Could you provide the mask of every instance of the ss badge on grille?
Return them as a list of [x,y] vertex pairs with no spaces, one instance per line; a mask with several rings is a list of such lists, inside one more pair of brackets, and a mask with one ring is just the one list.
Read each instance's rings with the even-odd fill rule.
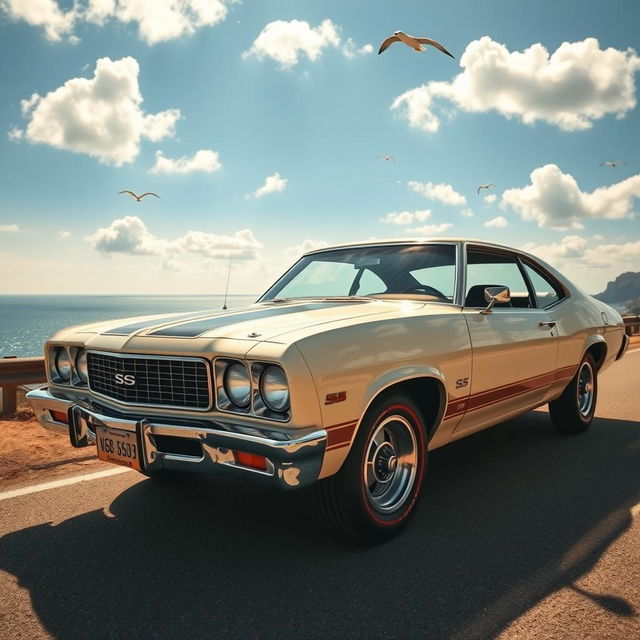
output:
[[135,376],[131,375],[127,375],[119,373],[115,373],[115,383],[118,385],[122,385],[131,386],[135,385]]

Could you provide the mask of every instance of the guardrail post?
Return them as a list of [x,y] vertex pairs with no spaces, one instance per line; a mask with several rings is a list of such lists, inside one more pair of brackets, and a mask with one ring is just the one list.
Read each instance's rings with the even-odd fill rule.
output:
[[15,413],[17,409],[17,392],[18,384],[3,384],[1,388],[2,390],[2,410],[0,411],[0,415],[7,415]]

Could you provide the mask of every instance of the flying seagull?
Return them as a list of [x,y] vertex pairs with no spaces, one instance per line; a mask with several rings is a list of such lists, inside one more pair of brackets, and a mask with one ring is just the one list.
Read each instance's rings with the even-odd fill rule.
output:
[[618,160],[619,161],[606,161],[602,162],[599,166],[608,166],[614,168],[620,165],[621,164],[627,164],[627,162]]
[[387,162],[391,161],[395,162],[395,157],[392,155],[384,155],[384,154],[378,156],[378,159],[382,159],[386,161]]
[[481,189],[489,189],[490,187],[494,187],[495,189],[495,185],[492,183],[486,183],[488,184],[479,185],[477,191],[478,195],[479,194]]
[[422,45],[429,45],[433,46],[449,56],[455,59],[455,57],[439,43],[432,39],[425,37],[417,37],[411,36],[402,31],[397,31],[392,35],[385,39],[381,45],[378,54],[380,54],[395,42],[402,42],[420,53],[426,50]]
[[123,193],[129,194],[134,198],[135,198],[137,202],[141,202],[142,198],[146,197],[144,196],[152,195],[158,198],[160,197],[156,194],[151,192],[146,192],[140,195],[135,194],[133,191],[129,190],[124,190],[120,192],[117,193],[121,194],[125,194]]

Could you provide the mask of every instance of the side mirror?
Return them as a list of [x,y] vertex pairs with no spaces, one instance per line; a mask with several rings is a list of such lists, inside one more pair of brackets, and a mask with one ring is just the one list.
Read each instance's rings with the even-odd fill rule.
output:
[[488,306],[479,313],[486,315],[491,314],[494,306],[497,303],[507,303],[511,301],[511,296],[509,287],[503,286],[493,286],[484,288],[484,296]]

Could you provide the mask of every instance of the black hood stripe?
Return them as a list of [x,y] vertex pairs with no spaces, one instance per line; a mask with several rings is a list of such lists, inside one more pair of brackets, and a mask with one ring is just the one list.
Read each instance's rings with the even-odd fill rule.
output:
[[178,337],[196,337],[219,328],[244,322],[316,310],[346,305],[343,301],[333,303],[314,303],[291,306],[276,306],[247,312],[231,313],[227,315],[212,317],[192,322],[165,327],[149,333],[150,336]]
[[201,317],[207,313],[207,311],[200,311],[181,314],[171,314],[133,323],[110,329],[101,333],[104,335],[111,335],[128,336],[146,328],[159,324],[172,322],[176,322],[193,318]]

